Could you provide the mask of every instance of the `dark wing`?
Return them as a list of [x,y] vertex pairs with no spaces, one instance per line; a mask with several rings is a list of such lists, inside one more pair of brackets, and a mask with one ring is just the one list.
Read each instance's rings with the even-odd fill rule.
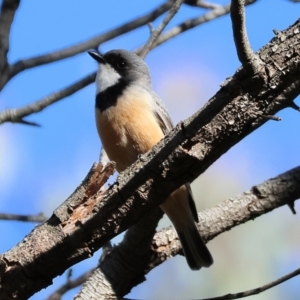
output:
[[189,194],[189,198],[188,199],[190,208],[195,222],[198,223],[199,221],[197,209],[195,203],[190,185],[190,183],[186,183],[186,187]]
[[[170,117],[163,103],[159,97],[155,94],[153,92],[152,96],[156,103],[156,108],[155,112],[154,112],[157,119],[164,134],[167,134],[174,127]],[[189,200],[188,198],[190,208],[194,219],[197,223],[199,222],[198,215],[190,185],[190,183],[186,183],[186,187],[189,194]]]
[[164,134],[166,134],[174,127],[170,117],[165,107],[163,102],[160,99],[155,93],[152,93],[152,97],[154,100],[156,104],[154,113]]

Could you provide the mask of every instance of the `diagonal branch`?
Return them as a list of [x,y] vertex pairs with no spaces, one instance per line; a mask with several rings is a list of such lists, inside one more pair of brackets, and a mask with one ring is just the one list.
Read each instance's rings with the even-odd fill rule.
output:
[[[181,248],[178,242],[174,229],[168,228],[158,232],[152,242],[152,248],[151,252],[147,251],[147,232],[141,230],[133,236],[127,233],[121,244],[115,247],[109,255],[108,259],[101,263],[100,267],[93,271],[89,271],[76,279],[68,282],[60,287],[57,291],[50,296],[48,300],[61,296],[66,292],[82,284],[88,279],[79,294],[77,300],[84,296],[89,288],[92,281],[92,286],[98,285],[95,290],[99,291],[99,298],[108,298],[117,294],[127,294],[133,287],[142,282],[149,271],[161,264],[166,260],[176,255],[181,254]],[[270,204],[274,205],[274,199],[279,204],[283,204],[295,200],[300,194],[299,186],[300,174],[300,166],[272,179],[270,179],[235,197],[224,201],[218,205],[218,210],[223,212],[218,218],[222,220],[222,227],[217,225],[221,223],[214,219],[207,222],[202,221],[199,225],[201,232],[205,231],[203,227],[204,222],[206,227],[211,227],[213,231],[208,234],[207,239],[211,236],[215,237],[219,232],[223,232],[239,225],[241,221],[245,222],[253,217],[255,218],[264,214]],[[244,292],[206,299],[204,300],[217,300],[236,299],[260,293],[281,283],[295,276],[299,275],[299,269],[268,284],[258,288]],[[234,224],[232,216],[240,216],[241,212],[246,210],[249,211],[249,217]],[[118,274],[128,274],[122,278],[122,285],[118,279]],[[110,281],[104,280],[109,271]],[[142,244],[144,251],[139,250]],[[115,264],[121,260],[123,264]],[[148,217],[143,221],[148,223]],[[139,234],[143,238],[138,240]],[[140,228],[140,222],[136,228]],[[205,213],[201,213],[202,218]],[[225,222],[229,222],[226,227]],[[142,263],[137,264],[137,261]],[[146,257],[150,258],[148,261]]]
[[[113,250],[94,272],[88,280],[83,286],[79,294],[82,297],[89,292],[90,284],[93,288],[93,291],[97,290],[96,295],[100,299],[104,299],[116,296],[123,296],[129,293],[133,287],[144,281],[145,276],[153,269],[178,254],[182,255],[181,245],[173,228],[167,228],[160,231],[155,235],[152,243],[151,252],[148,251],[146,258],[144,252],[140,253],[139,239],[125,239],[117,246]],[[263,215],[267,212],[298,199],[300,195],[300,166],[253,187],[248,191],[224,201],[212,208],[204,211],[199,214],[200,223],[198,224],[199,230],[205,241],[209,241],[225,231],[228,231],[241,224]],[[126,274],[120,282],[119,278],[119,274]],[[139,261],[139,264],[133,263],[133,259]],[[139,257],[144,257],[144,261]],[[119,264],[120,260],[123,264]]]
[[[134,164],[119,175],[117,180],[105,193],[98,191],[114,168],[109,163],[104,170],[99,166],[94,167],[87,177],[70,198],[57,209],[49,220],[36,228],[20,243],[0,257],[0,274],[1,278],[0,299],[12,298],[27,299],[38,290],[50,284],[52,279],[76,263],[90,256],[106,242],[135,224],[144,216],[164,201],[169,194],[186,182],[191,182],[234,145],[267,121],[260,116],[273,114],[285,107],[288,107],[300,90],[299,80],[300,72],[300,20],[281,33],[286,39],[276,37],[256,54],[264,61],[268,76],[263,80],[259,77],[253,77],[251,72],[239,69],[235,75],[227,80],[206,106],[184,122],[179,124],[149,152],[141,156]],[[213,212],[219,209],[212,209],[199,216],[205,230],[201,233],[208,238],[211,229],[204,226],[209,219],[215,219]],[[260,202],[266,205],[266,212],[278,205],[285,203],[269,202],[263,198]],[[294,56],[286,55],[288,50],[293,50]],[[231,223],[237,218],[235,214]],[[218,227],[222,228],[222,221]]]
[[[159,36],[157,40],[154,43],[151,49],[155,48],[169,40],[179,35],[184,32],[194,28],[198,26],[213,20],[217,18],[225,15],[229,13],[230,11],[230,4],[228,4],[223,6],[219,6],[200,16],[200,17],[189,19],[174,27]],[[255,3],[258,0],[246,0],[244,5],[247,5]],[[140,53],[142,51],[142,47],[136,50],[137,53]]]
[[48,96],[26,106],[21,108],[15,109],[7,109],[0,113],[0,124],[7,122],[18,123],[32,125],[36,123],[29,122],[23,119],[25,117],[34,113],[40,112],[47,107],[60,100],[64,99],[64,98],[73,94],[91,83],[95,80],[96,73],[94,72],[80,80],[69,86]]
[[276,286],[296,276],[300,275],[300,268],[272,282],[260,287],[250,290],[234,294],[228,294],[223,296],[210,298],[202,299],[205,300],[229,300],[238,299],[254,295],[256,295],[267,290]]
[[1,5],[0,22],[0,75],[1,73],[0,80],[0,87],[4,86],[8,79],[9,66],[7,59],[7,55],[9,48],[9,38],[11,26],[14,19],[15,13],[19,6],[20,0],[3,0]]
[[69,278],[67,278],[67,282],[61,286],[49,296],[46,300],[60,300],[63,295],[70,290],[79,286],[83,284],[88,278],[92,273],[94,271],[93,269],[91,270],[86,272],[80,276],[73,280]]
[[[159,221],[163,215],[161,209],[157,208],[152,210],[135,225],[128,229],[122,241],[119,245],[114,247],[111,251],[100,264],[100,265],[93,273],[83,285],[81,290],[74,299],[79,300],[85,299],[90,294],[92,290],[97,292],[93,292],[95,299],[114,299],[118,295],[125,295],[133,287],[145,281],[145,270],[149,270],[149,261],[151,265],[153,255],[153,251],[151,249],[151,244]],[[120,274],[122,274],[122,280],[120,280]]]
[[153,29],[153,31],[151,26],[150,28],[151,34],[149,39],[148,41],[143,48],[140,54],[140,57],[144,59],[148,53],[152,48],[152,46],[155,42],[161,33],[175,15],[178,11],[184,0],[176,0],[172,6],[169,12],[158,27],[157,29]]
[[50,53],[43,55],[37,56],[32,58],[20,60],[11,66],[10,78],[27,69],[46,64],[67,58],[83,52],[89,49],[99,47],[99,45],[138,28],[148,23],[153,21],[160,16],[170,9],[172,3],[168,1],[161,5],[149,13],[143,16],[122,25],[103,34],[97,36],[86,41],[70,47]]
[[245,18],[245,9],[244,11],[245,0],[232,0],[231,3],[231,10],[230,8],[234,40],[238,56],[239,59],[245,69],[248,68],[254,73],[252,74],[258,74],[262,66],[262,62],[253,51],[249,42],[246,29]]

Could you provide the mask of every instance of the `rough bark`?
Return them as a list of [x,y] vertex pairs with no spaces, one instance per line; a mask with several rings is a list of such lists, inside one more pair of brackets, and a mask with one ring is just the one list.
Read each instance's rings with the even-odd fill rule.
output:
[[[138,234],[134,239],[124,239],[120,245],[116,246],[90,277],[84,284],[76,300],[93,299],[112,299],[117,296],[121,297],[129,293],[132,288],[145,280],[145,275],[153,269],[167,260],[179,254],[182,255],[182,252],[179,240],[173,228],[167,228],[155,234],[151,244],[151,248],[144,257],[139,255],[145,254],[140,250]],[[292,202],[300,197],[300,166],[276,177],[257,185],[235,197],[225,200],[213,208],[204,211],[199,214],[200,221],[198,227],[205,241],[209,241],[220,234],[248,221],[252,220],[288,203]]]

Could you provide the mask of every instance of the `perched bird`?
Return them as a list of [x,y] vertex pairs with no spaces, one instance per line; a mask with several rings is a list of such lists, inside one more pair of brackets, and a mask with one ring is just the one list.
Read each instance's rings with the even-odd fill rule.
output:
[[[125,50],[112,50],[102,55],[96,50],[87,51],[99,64],[96,80],[96,125],[103,146],[110,160],[115,161],[117,172],[122,171],[136,161],[139,155],[145,153],[161,140],[167,132],[171,130],[173,126],[172,122],[161,100],[152,90],[149,70],[146,64],[140,57],[133,53]],[[209,267],[213,262],[212,257],[197,229],[195,222],[198,222],[198,216],[189,183],[174,191],[160,207],[168,215],[176,230],[179,238],[189,267],[193,270],[197,270],[203,267]]]

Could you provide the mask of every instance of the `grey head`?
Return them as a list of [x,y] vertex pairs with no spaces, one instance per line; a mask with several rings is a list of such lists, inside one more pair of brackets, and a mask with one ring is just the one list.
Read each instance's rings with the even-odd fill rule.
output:
[[137,84],[143,87],[147,88],[151,86],[151,83],[149,70],[145,62],[137,55],[131,52],[124,50],[112,50],[103,55],[101,55],[98,51],[94,50],[87,51],[99,64],[99,68],[97,74],[96,80],[97,90],[97,95],[115,86],[119,86],[123,89],[133,84]]

